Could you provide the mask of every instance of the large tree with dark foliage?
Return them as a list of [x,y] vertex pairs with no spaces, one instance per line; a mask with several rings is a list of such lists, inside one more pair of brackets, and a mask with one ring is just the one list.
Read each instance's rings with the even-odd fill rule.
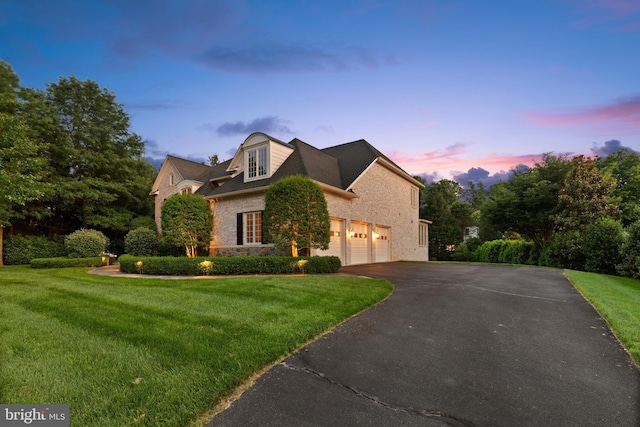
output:
[[285,178],[273,184],[268,188],[265,198],[264,225],[269,241],[283,247],[291,246],[292,256],[297,257],[300,249],[305,248],[327,249],[329,244],[330,220],[326,200],[320,187],[310,178],[296,175]]
[[429,228],[429,242],[430,258],[436,260],[444,260],[448,259],[456,244],[462,242],[465,228],[473,224],[473,209],[471,204],[461,200],[464,190],[456,181],[444,179],[426,186],[421,192],[420,218],[432,220],[432,224]]
[[557,226],[554,220],[561,210],[558,200],[560,193],[564,186],[566,177],[571,168],[571,162],[564,156],[556,156],[549,154],[545,154],[540,162],[535,164],[534,168],[523,170],[514,169],[512,177],[508,181],[499,183],[491,187],[488,198],[482,207],[483,220],[492,225],[501,233],[513,231],[533,241],[537,248],[541,250],[545,242],[549,241],[554,235]]
[[38,150],[38,145],[28,137],[27,127],[19,118],[0,112],[0,265],[3,264],[2,252],[3,242],[3,230],[5,226],[10,225],[12,218],[16,216],[16,210],[27,202],[42,196],[42,186],[39,180],[40,169],[42,163],[37,156]]
[[[44,194],[15,213],[21,220],[14,222],[18,231],[46,235],[66,234],[79,228],[96,228],[102,230],[113,240],[121,239],[130,228],[131,221],[136,217],[151,215],[153,202],[148,194],[156,170],[144,160],[144,141],[130,130],[130,119],[123,106],[117,102],[114,94],[91,80],[81,81],[74,77],[64,78],[48,85],[45,90],[24,88],[16,84],[15,79],[5,78],[0,93],[15,93],[15,102],[2,110],[20,118],[28,126],[27,133],[30,139],[38,142],[40,148],[37,155],[44,162],[41,169]],[[0,63],[0,77],[5,74],[9,64]]]

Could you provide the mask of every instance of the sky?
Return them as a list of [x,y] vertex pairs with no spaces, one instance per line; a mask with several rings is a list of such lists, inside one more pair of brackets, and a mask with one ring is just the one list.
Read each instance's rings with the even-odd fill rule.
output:
[[253,132],[261,131],[286,142],[296,137],[320,149],[365,138],[410,174],[424,176],[430,182],[441,179],[488,181],[501,177],[518,165],[532,166],[545,153],[600,156],[624,147],[640,152],[640,0],[232,0],[222,1],[208,0],[0,0],[0,58],[12,65],[23,87],[42,88],[64,76],[93,81],[114,94],[131,118],[131,129],[146,142],[146,157],[157,164],[168,154],[203,162],[215,152],[223,160],[231,158],[241,143]]

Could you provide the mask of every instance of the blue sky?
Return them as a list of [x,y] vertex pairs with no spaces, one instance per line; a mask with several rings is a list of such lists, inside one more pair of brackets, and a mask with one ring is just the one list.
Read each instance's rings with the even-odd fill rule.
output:
[[321,148],[365,138],[410,173],[436,178],[493,177],[519,164],[532,164],[543,152],[600,155],[621,147],[640,150],[640,0],[453,0],[235,1],[63,0],[55,2],[28,0],[0,0],[0,57],[12,65],[24,86],[42,88],[62,76],[89,79],[114,92],[132,118],[132,129],[147,142],[147,157],[161,160],[167,153],[200,161],[215,153],[227,160],[251,132],[262,131],[287,142],[295,137]]

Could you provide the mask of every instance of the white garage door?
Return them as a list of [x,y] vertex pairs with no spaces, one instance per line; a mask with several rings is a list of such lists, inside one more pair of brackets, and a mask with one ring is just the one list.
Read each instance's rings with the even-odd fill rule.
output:
[[350,239],[351,247],[350,249],[351,253],[351,264],[361,264],[369,262],[369,237],[367,231],[367,225],[363,223],[356,223],[352,222],[351,224],[353,235]]
[[374,240],[374,246],[375,262],[383,262],[390,261],[390,229],[387,227],[377,227],[373,234]]
[[330,237],[329,248],[326,250],[319,250],[317,255],[324,256],[335,256],[339,257],[342,263],[345,263],[344,255],[345,251],[345,244],[344,221],[342,220],[331,219],[330,232]]

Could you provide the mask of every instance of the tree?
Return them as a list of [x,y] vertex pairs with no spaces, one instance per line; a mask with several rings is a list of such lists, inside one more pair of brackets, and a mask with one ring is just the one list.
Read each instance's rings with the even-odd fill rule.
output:
[[198,195],[186,194],[177,194],[168,198],[162,206],[161,213],[161,226],[164,238],[172,245],[185,247],[187,257],[193,257],[197,256],[197,250],[198,246],[206,245],[210,242],[213,223],[213,216],[208,202]]
[[208,157],[208,163],[212,166],[218,165],[220,163],[218,154],[216,153],[215,153]]
[[328,249],[329,241],[330,222],[326,200],[319,186],[310,178],[298,175],[285,178],[271,185],[266,192],[263,224],[265,228],[268,241],[284,247],[291,246],[292,256],[297,257],[300,249],[307,248]]
[[636,221],[640,218],[640,154],[636,152],[632,152],[627,149],[623,149],[610,154],[603,158],[596,158],[598,166],[605,175],[609,175],[615,179],[615,185],[611,193],[612,199],[616,201],[619,206],[621,213],[621,221],[625,227]]
[[610,194],[615,183],[612,178],[605,177],[597,166],[595,160],[576,155],[570,162],[571,168],[568,173],[565,183],[558,194],[558,210],[553,219],[557,226],[557,232],[556,239],[558,255],[561,265],[567,268],[582,270],[586,268],[588,260],[585,243],[585,231],[588,225],[595,223],[599,220],[616,216],[619,211],[617,205],[611,201]]
[[20,86],[18,77],[11,66],[7,63],[0,60],[0,112],[11,113],[16,106],[18,93]]
[[23,205],[27,202],[43,195],[42,187],[39,181],[40,170],[42,162],[37,157],[39,146],[28,137],[28,131],[26,125],[18,118],[0,112],[0,265],[3,265],[2,258],[3,228],[8,225],[15,214],[16,207]]
[[429,227],[429,247],[431,259],[448,259],[455,245],[463,241],[465,228],[473,224],[472,215],[473,211],[471,205],[460,200],[463,194],[463,188],[455,181],[444,179],[429,185],[422,189],[420,213],[420,218],[429,219],[434,223]]
[[55,111],[58,125],[61,135],[50,149],[50,163],[56,177],[57,199],[62,201],[61,207],[68,216],[78,211],[82,229],[89,226],[126,231],[133,216],[127,207],[142,195],[140,183],[148,190],[148,182],[153,175],[152,167],[143,160],[144,144],[140,137],[130,131],[129,117],[121,105],[116,102],[115,95],[91,80],[81,81],[74,77],[59,79],[58,83],[47,85],[46,100]]
[[560,191],[565,186],[565,179],[571,167],[569,160],[564,156],[554,156],[548,153],[543,155],[542,161],[535,164],[533,168],[525,170],[514,169],[513,174],[508,181],[499,183],[491,187],[488,198],[482,207],[482,213],[483,221],[493,226],[499,232],[513,231],[533,241],[539,251],[542,251],[543,245],[553,237],[556,230],[556,224],[554,220],[560,209],[558,202]]
[[575,230],[582,232],[587,225],[593,223],[598,219],[615,217],[619,212],[618,206],[612,202],[610,195],[615,185],[615,180],[609,177],[605,177],[597,166],[595,160],[580,155],[573,158],[570,162],[571,166],[564,184],[558,195],[559,208],[554,218],[561,230]]
[[130,222],[134,217],[151,215],[154,206],[147,192],[155,176],[155,169],[144,160],[144,141],[129,129],[129,117],[122,106],[116,102],[115,95],[90,80],[84,82],[72,77],[59,79],[58,84],[49,84],[45,91],[26,88],[19,88],[17,107],[13,110],[28,124],[31,138],[40,141],[42,145],[39,155],[43,160],[43,182],[51,184],[37,202],[27,204],[19,213],[25,228],[30,228],[32,232],[46,233],[51,237],[56,234],[66,234],[75,229],[93,227],[105,231],[111,239],[123,237],[130,228]]

